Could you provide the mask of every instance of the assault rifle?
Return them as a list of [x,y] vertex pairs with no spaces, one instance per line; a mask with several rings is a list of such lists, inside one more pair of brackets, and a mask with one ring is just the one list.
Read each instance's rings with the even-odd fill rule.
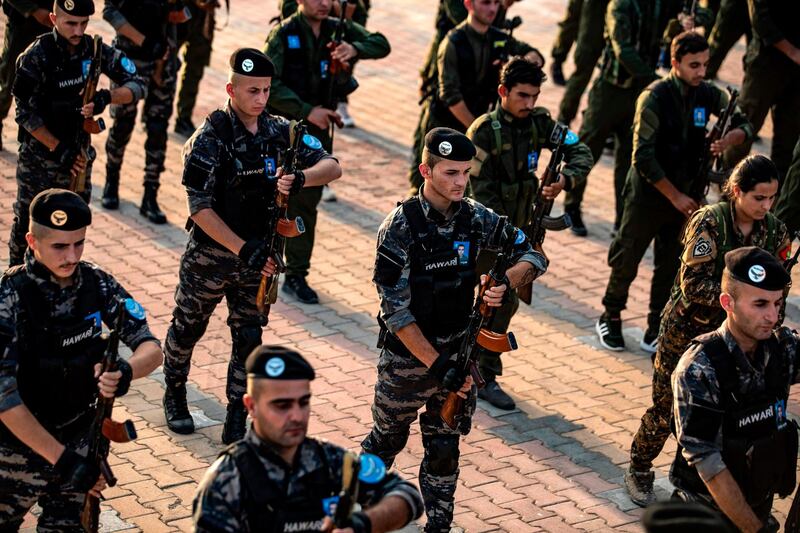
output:
[[[731,120],[739,95],[738,90],[728,86],[729,100],[728,104],[723,111],[711,131],[707,134],[706,149],[703,154],[701,172],[708,164],[709,152],[710,144],[724,137],[730,131],[731,125]],[[730,174],[730,170],[724,170],[722,156],[715,156],[710,168],[707,172],[709,182],[723,185]]]
[[[494,316],[496,308],[488,306],[483,300],[484,294],[489,289],[507,283],[506,273],[511,264],[511,258],[516,238],[516,231],[507,231],[507,217],[501,216],[492,242],[499,243],[499,250],[493,266],[487,277],[485,284],[479,288],[465,333],[461,342],[456,362],[457,370],[463,375],[470,374],[478,389],[485,387],[485,381],[478,370],[477,361],[479,347],[494,352],[501,353],[517,349],[516,339],[511,331],[505,334],[493,332],[482,326]],[[463,399],[455,392],[449,392],[440,414],[443,421],[453,430],[456,426],[455,417],[463,411]]]
[[[133,441],[137,437],[136,430],[131,419],[120,423],[111,419],[114,403],[114,398],[107,398],[98,393],[95,408],[95,416],[90,431],[90,439],[88,448],[87,459],[97,464],[108,486],[112,487],[116,485],[117,480],[112,472],[107,460],[110,441],[122,443]],[[118,310],[113,329],[109,333],[107,346],[101,364],[101,372],[112,372],[117,369],[119,357],[119,335],[125,319],[126,307],[129,302],[136,303],[129,299],[117,298]],[[86,533],[97,533],[99,525],[99,498],[87,493],[85,497],[84,504],[81,514],[81,524]]]
[[[83,90],[83,100],[82,105],[86,105],[92,102],[95,96],[101,72],[102,52],[102,38],[96,34],[93,38],[93,54],[89,65]],[[91,135],[104,131],[106,127],[102,117],[95,119],[90,117],[83,119],[82,127],[76,132],[76,145],[80,147],[80,155],[87,163],[89,158],[88,152],[91,145]],[[69,189],[79,194],[85,191],[87,173],[85,169],[71,177]]]
[[[276,208],[270,221],[268,239],[269,239],[268,256],[272,258],[277,268],[277,273],[272,276],[262,275],[256,299],[257,308],[263,324],[266,324],[266,309],[267,305],[275,302],[277,298],[277,283],[280,273],[284,272],[286,267],[284,259],[285,239],[296,237],[305,232],[304,223],[300,217],[291,220],[287,218],[288,196],[279,192],[276,187],[275,198]],[[281,166],[284,175],[294,174],[297,169],[297,154],[300,143],[306,133],[306,127],[297,121],[292,129],[293,136],[291,147],[285,152]]]
[[[783,264],[784,269],[790,274],[792,269],[797,263],[800,255],[800,245],[798,247],[793,255],[785,260]],[[796,239],[800,239],[800,231],[797,231],[792,237],[792,241]]]
[[[551,157],[541,180],[534,202],[533,212],[530,223],[521,228],[531,242],[534,249],[541,249],[547,230],[554,231],[561,231],[571,227],[572,223],[567,213],[557,217],[550,216],[554,201],[545,199],[543,195],[543,188],[551,185],[558,180],[564,156],[563,150],[567,135],[569,131],[567,126],[557,122],[551,135],[551,141],[556,147],[552,150]],[[530,305],[532,298],[532,283],[517,288],[517,294],[521,300]]]
[[[327,68],[328,83],[324,107],[335,111],[341,98],[350,94],[358,88],[358,82],[351,76],[352,64],[331,58]],[[340,11],[336,29],[332,41],[327,44],[329,52],[333,52],[343,41],[346,27],[347,10],[348,0],[340,0]],[[329,130],[329,136],[332,142],[334,135],[335,125],[342,127],[341,123],[330,123]]]
[[347,528],[352,515],[357,509],[360,486],[361,482],[372,484],[378,483],[385,477],[386,471],[385,465],[379,457],[366,453],[356,454],[348,451],[343,457],[342,474],[342,488],[336,501],[336,506],[332,516],[334,527],[342,529]]

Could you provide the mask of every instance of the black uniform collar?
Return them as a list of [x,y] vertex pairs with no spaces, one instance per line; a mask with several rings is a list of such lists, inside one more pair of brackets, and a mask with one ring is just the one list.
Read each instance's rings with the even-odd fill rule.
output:
[[728,320],[726,319],[717,331],[720,335],[725,343],[729,352],[733,358],[736,365],[741,371],[746,371],[763,373],[769,360],[769,351],[764,348],[769,339],[763,341],[759,341],[751,360],[742,350],[728,328]]
[[420,205],[427,219],[433,222],[439,226],[445,225],[454,219],[460,211],[462,207],[462,202],[455,203],[451,203],[450,209],[448,215],[444,215],[437,210],[424,198],[423,194],[424,184],[420,186],[418,194]]
[[[234,132],[234,136],[236,140],[240,139],[242,137],[251,138],[256,136],[247,129],[232,107],[229,99],[225,107],[225,110],[231,119]],[[259,115],[257,121],[258,133],[260,134],[266,131],[267,122],[270,117],[270,115],[266,109]]]
[[256,449],[259,454],[274,464],[279,466],[287,471],[293,471],[298,469],[302,461],[303,450],[310,443],[310,439],[306,437],[303,442],[299,445],[297,449],[291,465],[286,462],[273,445],[265,441],[258,436],[255,431],[252,422],[246,432],[244,439]]
[[69,55],[69,54],[82,53],[86,49],[88,41],[86,33],[82,38],[80,44],[73,48],[69,41],[59,34],[55,28],[53,28],[52,31],[55,41],[59,48]]
[[[37,284],[41,288],[55,291],[61,289],[52,272],[36,260],[32,251],[28,249],[25,254],[24,259],[24,263],[26,272]],[[80,264],[75,270],[72,277],[72,283],[71,287],[77,287],[81,284]]]

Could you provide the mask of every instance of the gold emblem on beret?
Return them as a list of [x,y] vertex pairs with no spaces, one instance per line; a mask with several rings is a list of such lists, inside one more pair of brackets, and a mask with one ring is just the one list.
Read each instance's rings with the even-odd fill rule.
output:
[[[62,210],[56,210],[51,214],[50,219],[51,223],[56,226],[61,227],[67,223],[68,217],[66,213]],[[67,1],[71,3],[71,0],[67,0]]]
[[65,9],[68,11],[72,11],[75,7],[74,1],[72,0],[65,0],[64,5]]

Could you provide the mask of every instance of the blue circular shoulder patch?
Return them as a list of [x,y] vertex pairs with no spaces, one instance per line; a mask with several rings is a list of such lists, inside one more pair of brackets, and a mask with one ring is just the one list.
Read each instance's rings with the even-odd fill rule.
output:
[[130,74],[136,74],[136,67],[132,60],[127,57],[122,57],[121,61],[121,65],[124,70]]
[[359,480],[366,483],[373,484],[380,482],[386,476],[386,468],[384,463],[378,456],[367,453],[362,453],[360,456]]
[[579,136],[574,132],[570,130],[567,134],[565,138],[564,144],[568,146],[573,145],[579,142]]
[[137,320],[145,320],[145,311],[143,307],[137,302],[131,298],[127,298],[125,301],[125,307],[128,314],[133,318]]
[[303,142],[310,148],[316,150],[321,149],[322,145],[319,139],[314,136],[310,134],[305,134],[303,137]]
[[526,237],[525,233],[521,230],[517,228],[516,230],[516,234],[515,243],[517,245],[521,244],[525,241]]

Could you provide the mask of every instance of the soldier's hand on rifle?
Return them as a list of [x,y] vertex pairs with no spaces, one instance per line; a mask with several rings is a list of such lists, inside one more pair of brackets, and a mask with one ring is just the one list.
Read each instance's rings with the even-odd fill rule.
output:
[[55,471],[63,482],[67,483],[77,491],[83,493],[88,492],[96,486],[100,477],[100,470],[97,464],[89,460],[66,446],[63,452],[54,466]]
[[444,353],[439,355],[429,369],[432,375],[449,391],[459,393],[459,396],[465,397],[464,387],[467,380],[470,376],[462,372],[456,365],[456,361],[451,359],[449,353]]
[[[491,307],[500,307],[503,303],[505,293],[508,287],[508,283],[504,283],[497,286],[487,289],[484,294],[483,297],[484,302]],[[481,285],[484,286],[489,276],[485,275],[481,275]]]
[[529,61],[535,64],[540,67],[543,67],[545,63],[545,59],[540,53],[535,50],[529,52],[523,57]]
[[99,363],[94,366],[95,377],[98,381],[98,388],[101,395],[107,398],[111,398],[124,396],[128,392],[132,378],[132,369],[129,363],[123,359],[119,359],[117,364],[118,370],[111,372],[108,371],[100,373],[102,369]]
[[728,132],[727,134],[710,145],[710,151],[712,155],[717,156],[721,155],[728,147],[740,144],[745,140],[746,136],[743,130],[737,128]]
[[547,200],[554,200],[560,193],[564,189],[565,183],[565,179],[563,175],[559,173],[558,180],[554,182],[550,185],[542,188],[542,193],[543,197]]
[[[356,8],[356,2],[348,2],[346,9],[345,18],[351,21]],[[331,7],[331,14],[338,19],[341,15],[341,5],[338,1],[334,1]]]
[[328,531],[331,533],[369,533],[371,530],[371,522],[364,512],[354,512],[348,519],[348,523],[346,527],[340,528],[335,527],[332,517],[325,517],[324,521],[319,531]]
[[102,499],[102,491],[107,487],[107,483],[103,475],[101,474],[94,486],[94,487],[89,490],[88,493],[93,496],[97,498]]
[[317,106],[312,109],[307,118],[308,122],[309,122],[322,130],[327,130],[330,126],[331,122],[335,123],[341,129],[344,125],[341,116],[336,112],[321,106]]
[[101,114],[111,102],[111,92],[106,89],[101,89],[96,92],[91,102],[83,106],[81,110],[82,114],[85,118],[90,118],[95,115]]
[[344,41],[331,50],[331,59],[339,62],[345,64],[356,57],[358,54],[358,50],[352,45]]
[[75,157],[75,158],[70,171],[71,176],[76,176],[86,171],[87,167],[87,160],[83,154],[79,152]]
[[268,255],[267,244],[261,239],[250,239],[243,244],[238,253],[238,256],[247,266],[253,270],[260,272],[265,269],[268,262]]
[[283,168],[280,168],[276,174],[278,177],[277,188],[280,193],[286,195],[294,195],[300,192],[305,185],[305,174],[301,171],[298,170],[291,174],[283,175]]

